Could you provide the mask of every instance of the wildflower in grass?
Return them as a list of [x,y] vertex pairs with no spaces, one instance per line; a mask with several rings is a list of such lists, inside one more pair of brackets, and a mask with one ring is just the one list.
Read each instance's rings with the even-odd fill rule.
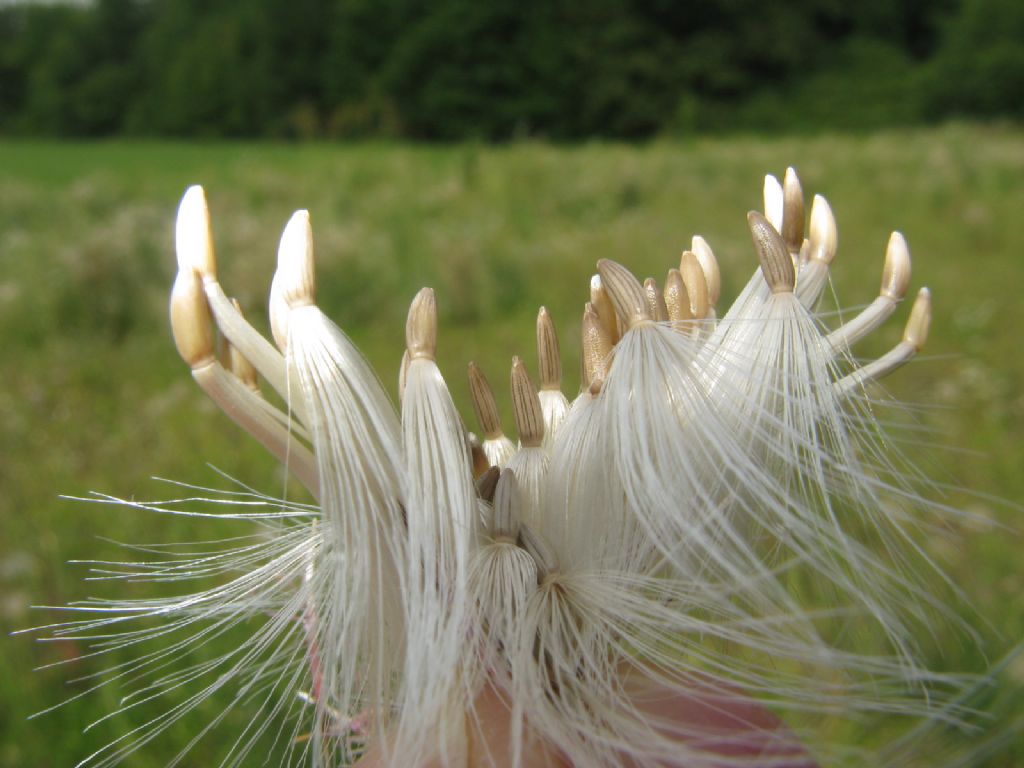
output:
[[[803,190],[791,169],[783,182],[766,178],[764,212],[747,214],[758,267],[730,309],[719,311],[720,271],[708,242],[697,236],[662,280],[639,280],[618,262],[599,260],[581,321],[582,387],[571,402],[561,390],[561,358],[554,317],[542,307],[537,320],[537,368],[512,357],[510,384],[519,445],[504,435],[493,391],[482,370],[469,363],[470,386],[482,441],[467,431],[435,360],[438,337],[435,295],[425,287],[409,307],[397,411],[362,355],[316,304],[313,240],[308,213],[298,211],[284,229],[268,304],[274,345],[252,329],[218,282],[205,196],[193,186],[181,202],[177,226],[178,275],[170,299],[176,345],[202,390],[277,458],[316,501],[307,505],[267,498],[247,489],[218,495],[199,512],[188,502],[134,506],[235,519],[254,528],[240,538],[139,563],[97,565],[110,578],[204,584],[178,597],[90,600],[67,609],[84,615],[51,629],[103,652],[131,648],[135,657],[94,683],[126,687],[125,710],[185,688],[189,696],[83,762],[111,766],[154,739],[196,705],[226,688],[228,707],[185,747],[191,750],[234,707],[245,709],[248,725],[231,735],[225,765],[248,764],[268,753],[315,765],[472,765],[803,766],[866,756],[814,728],[818,720],[883,713],[909,720],[957,718],[956,707],[944,703],[965,681],[925,670],[914,638],[942,608],[919,575],[934,570],[915,537],[921,514],[939,512],[918,496],[909,463],[887,440],[875,414],[882,401],[871,383],[908,361],[924,344],[930,320],[930,293],[917,293],[901,341],[889,354],[861,366],[851,348],[893,314],[910,286],[910,251],[898,232],[888,242],[879,297],[831,330],[817,309],[838,244],[835,220],[825,198],[815,197],[806,238]],[[244,623],[252,632],[235,648],[182,661]],[[218,332],[230,347],[227,357],[216,355]]]

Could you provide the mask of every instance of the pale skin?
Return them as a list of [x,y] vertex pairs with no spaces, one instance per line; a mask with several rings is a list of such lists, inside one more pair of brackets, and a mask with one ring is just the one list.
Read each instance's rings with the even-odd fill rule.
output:
[[[651,716],[651,723],[666,723],[665,732],[674,727],[689,734],[679,738],[680,744],[699,748],[705,758],[700,761],[702,768],[715,767],[714,756],[722,756],[721,767],[738,761],[748,768],[817,768],[817,764],[788,728],[770,711],[746,697],[697,688],[691,694],[681,695],[647,679],[631,674],[626,685],[638,710]],[[511,768],[513,761],[509,748],[513,716],[503,698],[490,686],[486,686],[475,702],[475,715],[466,717],[467,748],[465,768]],[[553,747],[528,734],[523,750],[521,765],[525,768],[576,768]],[[387,764],[378,747],[373,747],[356,764],[356,768],[397,768]],[[422,764],[421,768],[447,768],[449,764],[436,755]],[[664,768],[689,768],[683,757],[663,763]],[[624,755],[620,764],[625,768],[636,764]]]

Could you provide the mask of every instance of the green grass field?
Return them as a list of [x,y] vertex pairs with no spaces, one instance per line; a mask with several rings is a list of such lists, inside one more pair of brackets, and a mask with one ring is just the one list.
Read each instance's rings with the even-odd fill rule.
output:
[[[210,485],[219,481],[206,462],[271,494],[283,487],[279,470],[195,389],[169,338],[165,303],[174,272],[173,228],[176,205],[187,184],[203,183],[211,204],[222,281],[260,328],[281,229],[294,208],[309,208],[317,241],[320,303],[361,346],[394,392],[408,302],[422,284],[436,288],[441,313],[440,362],[460,408],[471,422],[464,363],[475,359],[496,383],[505,381],[512,354],[534,361],[534,313],[544,303],[559,325],[570,391],[577,383],[576,335],[590,275],[598,258],[618,259],[640,275],[662,276],[696,232],[708,238],[722,264],[726,305],[756,267],[743,214],[759,206],[763,174],[797,166],[807,191],[827,195],[839,222],[841,247],[833,277],[844,305],[864,304],[875,296],[889,230],[903,230],[914,254],[914,286],[932,287],[936,311],[926,355],[887,382],[893,392],[924,407],[921,421],[935,432],[922,439],[954,450],[921,449],[920,459],[939,480],[977,493],[950,492],[946,502],[971,509],[981,522],[921,539],[969,598],[956,608],[978,627],[980,650],[958,635],[923,639],[931,664],[943,670],[980,672],[1024,637],[1024,571],[1020,513],[1012,505],[1024,496],[1024,131],[1009,128],[951,127],[865,136],[554,147],[542,144],[449,147],[138,143],[58,144],[0,142],[0,625],[5,634],[0,661],[0,766],[67,766],[140,723],[139,714],[117,715],[83,734],[83,726],[118,706],[118,692],[112,688],[30,722],[25,717],[85,688],[67,680],[102,669],[100,662],[30,671],[76,655],[81,649],[6,634],[50,619],[29,604],[60,605],[100,591],[70,559],[118,556],[111,539],[130,542],[193,541],[230,534],[214,526],[58,499],[98,491],[145,499],[174,493],[149,479],[154,475]],[[1024,662],[1003,669],[978,703],[992,708],[991,733],[938,733],[917,764],[968,753],[966,765],[1024,765],[1024,749],[1013,744],[1024,725]],[[132,766],[163,766],[219,704],[213,701],[129,761]],[[906,310],[858,352],[877,355],[898,340]],[[886,729],[865,723],[864,743]],[[196,753],[184,765],[215,764]]]

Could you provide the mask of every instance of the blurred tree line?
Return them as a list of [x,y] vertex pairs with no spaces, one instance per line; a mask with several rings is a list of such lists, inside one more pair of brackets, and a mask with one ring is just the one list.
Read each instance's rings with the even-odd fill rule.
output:
[[749,0],[293,0],[95,0],[86,4],[17,3],[0,6],[0,133],[65,136],[151,135],[193,137],[401,137],[432,140],[544,137],[557,140],[596,136],[626,138],[723,130],[862,129],[956,117],[1024,117],[1024,2],[1017,0],[796,0],[780,4]]

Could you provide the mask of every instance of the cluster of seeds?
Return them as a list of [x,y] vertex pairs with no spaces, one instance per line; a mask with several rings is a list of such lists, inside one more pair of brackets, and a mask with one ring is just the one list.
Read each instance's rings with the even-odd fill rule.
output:
[[[317,502],[310,507],[241,493],[238,503],[258,505],[259,542],[130,574],[208,577],[212,557],[228,581],[173,600],[91,602],[102,618],[63,625],[57,633],[106,636],[113,622],[158,616],[170,625],[132,641],[181,631],[177,652],[200,646],[211,631],[261,616],[261,626],[239,647],[168,677],[166,652],[143,655],[132,675],[155,690],[206,679],[194,702],[235,681],[260,714],[237,740],[229,763],[242,761],[277,720],[296,724],[286,751],[320,765],[347,764],[371,745],[397,765],[415,765],[438,753],[448,765],[467,760],[467,728],[483,690],[498,693],[513,723],[507,754],[521,762],[530,739],[542,740],[575,765],[724,765],[774,753],[776,765],[810,764],[809,752],[843,751],[804,732],[772,752],[780,730],[757,722],[711,735],[707,726],[658,718],[635,701],[637,680],[674,695],[750,699],[781,714],[811,710],[836,716],[867,711],[933,718],[941,693],[960,685],[921,666],[914,638],[926,612],[938,607],[916,572],[932,567],[911,536],[925,502],[906,479],[905,464],[877,424],[871,383],[908,361],[923,346],[931,317],[928,290],[919,291],[900,343],[879,359],[860,365],[850,349],[893,314],[910,285],[910,251],[899,232],[888,241],[879,296],[833,329],[816,312],[839,243],[835,221],[825,198],[815,196],[806,227],[803,191],[791,168],[782,182],[766,177],[765,212],[747,214],[758,268],[729,310],[719,313],[721,275],[710,245],[698,235],[659,285],[610,260],[599,260],[581,320],[581,391],[570,400],[561,390],[561,357],[552,316],[542,307],[537,318],[538,387],[520,357],[513,358],[510,378],[517,442],[504,434],[492,389],[480,368],[469,363],[469,381],[480,437],[469,432],[436,365],[437,312],[433,290],[421,289],[409,309],[397,411],[362,355],[316,305],[312,231],[307,211],[296,212],[284,229],[268,304],[273,344],[249,324],[218,282],[207,203],[200,187],[189,188],[178,211],[178,274],[171,296],[171,322],[177,347],[197,383],[229,416],[281,461]],[[98,765],[116,762],[180,718],[180,707],[93,758]],[[881,639],[868,653],[846,646],[841,635],[857,622]]]

